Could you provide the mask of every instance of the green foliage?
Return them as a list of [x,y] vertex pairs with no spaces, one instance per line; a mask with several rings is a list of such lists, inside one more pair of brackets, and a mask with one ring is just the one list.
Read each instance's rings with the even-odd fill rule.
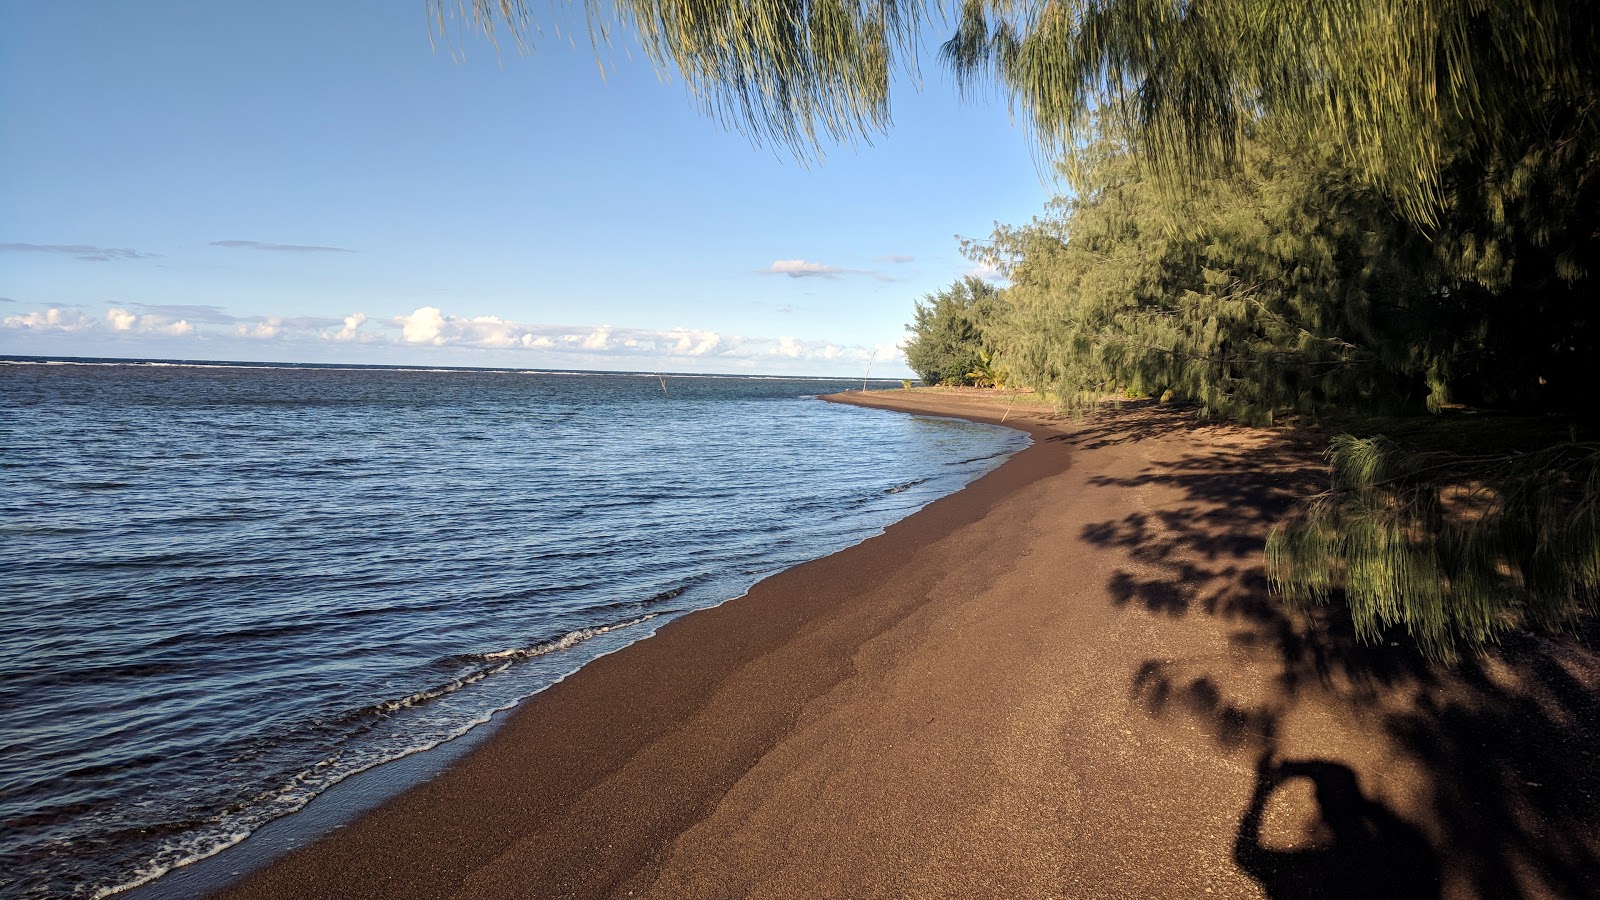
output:
[[1437,267],[1428,243],[1389,214],[1379,197],[1350,187],[1325,154],[1282,137],[1263,137],[1242,147],[1239,175],[1198,186],[1176,206],[1123,143],[1103,137],[1094,149],[1094,165],[1078,170],[1072,197],[1061,198],[1028,226],[998,228],[992,241],[968,244],[969,253],[998,265],[1012,281],[985,332],[1019,383],[1056,393],[1070,409],[1091,405],[1107,394],[1130,392],[1197,402],[1208,412],[1264,423],[1285,412],[1310,412],[1352,404],[1421,407],[1449,358],[1449,347],[1425,326],[1440,295],[1429,290],[1428,273]]
[[1008,373],[998,361],[994,353],[980,348],[977,359],[965,376],[965,382],[978,387],[1001,388],[1005,387],[1008,379]]
[[912,335],[902,347],[909,365],[927,385],[974,384],[985,378],[992,384],[994,379],[983,340],[982,324],[990,317],[998,295],[997,288],[982,280],[971,276],[958,280],[943,290],[926,296],[915,305],[914,321],[907,326]]
[[[605,44],[618,27],[632,31],[658,70],[680,74],[705,113],[755,138],[784,144],[804,156],[818,150],[825,141],[863,137],[886,130],[890,122],[889,91],[892,70],[899,65],[911,69],[915,39],[931,6],[898,0],[620,0],[585,0],[583,7],[592,43]],[[504,28],[521,49],[534,48],[541,29],[527,0],[428,0],[436,32],[445,33],[454,19],[493,35]]]
[[[1039,142],[1060,156],[1079,192],[1132,219],[1118,251],[1134,253],[1142,244],[1163,252],[1158,272],[1130,272],[1127,266],[1089,279],[1102,295],[1122,277],[1130,286],[1188,298],[1193,308],[1125,311],[1124,315],[1173,317],[1176,331],[1155,345],[1113,333],[1095,345],[1212,408],[1260,420],[1284,403],[1299,408],[1348,400],[1437,407],[1449,400],[1507,406],[1575,405],[1598,351],[1591,260],[1600,259],[1600,7],[1588,0],[1326,0],[1287,8],[1280,0],[963,0],[942,56],[969,87],[992,79],[1031,120]],[[887,128],[891,72],[913,68],[921,31],[943,18],[947,7],[912,0],[585,0],[591,39],[603,44],[617,27],[633,30],[656,65],[678,73],[710,115],[807,155],[829,139],[864,137]],[[490,33],[508,31],[521,47],[534,45],[539,30],[527,0],[429,0],[439,30],[458,18]],[[1265,387],[1249,373],[1276,359],[1297,374]],[[1098,384],[1094,365],[1066,373],[1069,380]],[[1316,278],[1338,280],[1324,298],[1316,298]],[[1103,222],[1101,239],[1116,236],[1117,221]],[[1262,233],[1256,207],[1275,218]]]
[[1275,587],[1293,602],[1325,602],[1341,588],[1359,634],[1374,641],[1388,629],[1403,628],[1433,657],[1453,657],[1458,642],[1483,643],[1511,628],[1530,625],[1557,629],[1600,607],[1600,444],[1562,443],[1532,453],[1474,456],[1438,451],[1406,451],[1382,436],[1364,439],[1346,435],[1335,439],[1329,451],[1333,488],[1303,505],[1291,521],[1272,531],[1268,546],[1269,573]]
[[1287,6],[1277,0],[1215,0],[1177,4],[1124,0],[964,0],[955,36],[942,48],[945,60],[968,81],[994,76],[1029,115],[1042,144],[1070,156],[1097,131],[1097,116],[1114,118],[1158,170],[1180,177],[1210,177],[1227,165],[1258,119],[1272,119],[1316,146],[1337,147],[1342,166],[1386,195],[1414,222],[1432,223],[1457,189],[1472,183],[1510,198],[1561,190],[1559,180],[1578,166],[1592,174],[1598,123],[1593,114],[1600,21],[1590,0],[1332,0]]
[[[1124,143],[1102,137],[1091,164],[1074,171],[1076,192],[1025,227],[998,229],[992,241],[968,244],[970,254],[997,263],[1011,281],[983,330],[1020,383],[1052,392],[1068,408],[1084,408],[1111,394],[1143,393],[1197,402],[1203,411],[1251,422],[1270,422],[1288,413],[1317,417],[1385,416],[1395,424],[1462,399],[1514,408],[1565,406],[1572,415],[1590,414],[1581,390],[1596,333],[1566,293],[1588,279],[1563,286],[1547,278],[1527,290],[1466,260],[1458,246],[1402,218],[1388,198],[1350,176],[1336,155],[1264,126],[1237,147],[1235,174],[1189,185],[1177,196]],[[1600,451],[1546,425],[1521,426],[1516,448],[1485,447],[1470,457],[1426,448],[1430,430],[1409,426],[1406,445],[1383,439],[1337,438],[1330,454],[1336,487],[1307,503],[1270,539],[1269,566],[1275,588],[1296,603],[1341,596],[1365,640],[1404,628],[1431,656],[1450,657],[1461,644],[1485,643],[1512,626],[1558,627],[1594,610],[1600,582]],[[1483,417],[1447,417],[1456,451],[1485,442],[1495,424]]]
[[[966,247],[1011,279],[1003,294],[970,279],[919,302],[906,358],[927,383],[1016,383],[1078,410],[1111,394],[1193,400],[1207,413],[1261,423],[1292,415],[1437,413],[1455,404],[1592,417],[1592,374],[1600,349],[1595,262],[1600,257],[1600,5],[1587,0],[1329,0],[1303,5],[1273,0],[963,0],[942,55],[967,88],[998,84],[1061,166],[1073,191],[1032,222]],[[1274,583],[1294,599],[1325,599],[1341,587],[1364,636],[1403,626],[1436,655],[1518,623],[1556,625],[1593,606],[1596,587],[1596,454],[1593,446],[1548,441],[1518,452],[1453,457],[1381,440],[1342,438],[1330,451],[1336,485],[1272,538]],[[602,44],[616,27],[632,28],[657,66],[680,73],[705,109],[724,123],[811,154],[827,139],[858,139],[888,127],[890,73],[913,68],[919,33],[949,7],[902,0],[585,0],[591,38]],[[536,30],[526,0],[430,0],[440,28],[455,15],[491,32],[498,24],[528,47]]]

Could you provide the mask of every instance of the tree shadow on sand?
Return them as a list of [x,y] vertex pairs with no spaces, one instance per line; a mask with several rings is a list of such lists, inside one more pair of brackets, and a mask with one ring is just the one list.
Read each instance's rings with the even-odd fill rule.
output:
[[1069,431],[1046,439],[1050,442],[1065,442],[1082,449],[1090,450],[1159,438],[1190,431],[1200,422],[1200,406],[1173,403],[1158,404],[1149,399],[1109,403],[1096,408],[1091,419],[1074,424],[1070,415],[1044,415],[1037,418],[1060,425],[1073,426]]
[[[1130,563],[1108,583],[1114,604],[1168,618],[1207,617],[1228,630],[1228,652],[1146,660],[1133,675],[1132,698],[1158,720],[1177,716],[1199,724],[1224,752],[1256,755],[1259,761],[1256,791],[1240,822],[1237,863],[1275,897],[1436,896],[1439,881],[1470,894],[1499,898],[1600,896],[1600,659],[1591,648],[1600,631],[1556,639],[1518,632],[1490,651],[1447,666],[1426,662],[1400,635],[1378,647],[1359,643],[1340,604],[1293,612],[1269,592],[1264,569],[1264,536],[1296,499],[1325,487],[1326,473],[1313,445],[1283,443],[1268,450],[1192,444],[1190,453],[1127,478],[1094,478],[1099,486],[1160,491],[1165,499],[1148,512],[1135,512],[1086,527],[1083,538],[1098,545],[1124,549]],[[1298,778],[1315,786],[1326,844],[1271,852],[1259,844],[1260,815],[1272,791]],[[1343,761],[1321,759],[1279,763],[1281,734],[1288,716],[1312,709],[1361,735],[1366,749]],[[1192,427],[1192,419],[1178,412],[1145,424],[1139,416],[1100,418],[1068,439],[1086,448],[1163,436]],[[1374,782],[1351,766],[1372,764],[1375,757],[1388,768],[1420,773],[1402,816],[1361,791]],[[1339,879],[1367,877],[1359,868],[1389,872],[1376,893]]]

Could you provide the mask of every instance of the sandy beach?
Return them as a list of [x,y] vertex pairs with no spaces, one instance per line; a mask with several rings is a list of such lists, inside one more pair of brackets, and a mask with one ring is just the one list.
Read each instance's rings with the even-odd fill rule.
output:
[[1323,486],[1318,442],[1280,432],[1197,425],[1191,411],[1133,404],[1078,423],[988,394],[883,391],[837,398],[862,405],[999,423],[1029,432],[1035,443],[992,473],[857,546],[766,579],[744,597],[668,624],[657,636],[600,659],[519,707],[493,736],[448,771],[221,893],[223,897],[886,897],[1600,897],[1600,657],[1579,640],[1518,635],[1494,655],[1448,668],[1427,665],[1404,646],[1360,647],[1332,613],[1292,614],[1267,592],[1261,551],[1266,532],[1294,499]]

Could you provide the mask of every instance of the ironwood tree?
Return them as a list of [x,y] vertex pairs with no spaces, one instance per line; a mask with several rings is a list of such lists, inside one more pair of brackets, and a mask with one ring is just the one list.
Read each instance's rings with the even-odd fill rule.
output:
[[985,323],[993,318],[998,291],[994,286],[976,277],[966,276],[937,292],[929,294],[915,304],[913,321],[906,326],[910,334],[903,348],[908,365],[927,385],[964,385],[987,381],[992,385],[995,376],[989,371],[991,354],[983,335]]
[[[1590,0],[969,0],[958,6],[893,0],[588,0],[583,13],[596,43],[630,29],[656,65],[683,78],[706,111],[721,122],[809,157],[829,141],[865,137],[890,127],[893,74],[914,68],[925,37],[944,38],[938,53],[965,92],[994,88],[1023,116],[1036,143],[1059,162],[1071,191],[1035,221],[968,244],[969,253],[999,265],[1010,281],[974,328],[1016,383],[1048,391],[1069,408],[1127,389],[1194,402],[1201,411],[1256,423],[1308,416],[1502,409],[1571,427],[1517,426],[1517,440],[1452,453],[1413,427],[1407,442],[1368,434],[1332,442],[1330,488],[1273,535],[1267,558],[1274,583],[1291,600],[1344,599],[1364,636],[1407,630],[1435,656],[1529,623],[1557,627],[1595,610],[1600,590],[1600,447],[1579,440],[1594,424],[1590,391],[1600,340],[1595,266],[1600,265],[1600,12]],[[525,0],[431,0],[441,30],[455,18],[534,47],[538,24]]]

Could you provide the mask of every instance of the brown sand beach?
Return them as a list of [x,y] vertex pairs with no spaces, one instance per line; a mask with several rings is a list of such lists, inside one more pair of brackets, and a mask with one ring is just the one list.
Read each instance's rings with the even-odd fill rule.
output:
[[1493,655],[1448,668],[1426,665],[1404,646],[1359,647],[1334,613],[1294,616],[1267,593],[1260,554],[1266,531],[1292,500],[1321,484],[1318,445],[1276,432],[1200,426],[1182,409],[1123,407],[1078,424],[988,395],[889,391],[840,397],[844,402],[1008,424],[1030,432],[1035,443],[989,475],[857,546],[766,579],[743,598],[671,623],[654,637],[599,660],[522,705],[493,736],[441,775],[221,893],[229,898],[376,897],[1594,897],[1600,886],[1600,657],[1578,640],[1518,636]]

